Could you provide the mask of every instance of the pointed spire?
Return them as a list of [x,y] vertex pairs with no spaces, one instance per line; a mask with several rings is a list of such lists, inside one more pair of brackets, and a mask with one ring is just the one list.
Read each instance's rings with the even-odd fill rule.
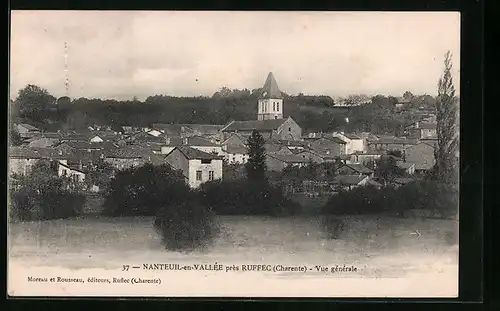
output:
[[281,92],[278,87],[278,85],[276,81],[272,72],[270,72],[263,87],[262,92],[259,98],[260,99],[281,99],[283,98]]

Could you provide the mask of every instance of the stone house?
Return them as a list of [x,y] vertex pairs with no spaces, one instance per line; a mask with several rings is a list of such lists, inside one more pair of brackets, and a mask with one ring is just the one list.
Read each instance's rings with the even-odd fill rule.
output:
[[182,171],[188,185],[192,188],[197,188],[202,184],[209,181],[218,180],[223,178],[223,157],[204,152],[188,146],[177,146],[169,152],[165,157],[165,161],[174,169]]
[[435,146],[434,144],[424,142],[420,142],[416,144],[405,149],[404,150],[405,159],[407,163],[415,164],[414,171],[418,174],[422,174],[429,170],[434,166],[435,162],[434,152]]
[[302,136],[302,128],[290,117],[283,119],[276,119],[244,121],[232,121],[220,130],[224,134],[224,138],[228,138],[231,134],[238,133],[246,140],[252,134],[253,130],[258,131],[264,138],[266,140],[274,139],[275,140],[300,140]]

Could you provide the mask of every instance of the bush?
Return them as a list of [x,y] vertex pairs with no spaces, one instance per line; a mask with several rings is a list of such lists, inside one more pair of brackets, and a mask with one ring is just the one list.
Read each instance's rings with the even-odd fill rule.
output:
[[342,233],[346,227],[346,220],[343,219],[339,217],[331,216],[324,216],[322,219],[322,223],[324,227],[327,234],[328,238],[335,239],[339,239]]
[[197,249],[204,248],[212,244],[219,232],[219,227],[216,221],[215,215],[212,210],[199,203],[194,200],[188,201],[186,201],[171,205],[165,205],[160,208],[155,219],[154,225],[157,231],[161,234],[163,243],[168,250],[181,251],[192,251]]
[[203,204],[211,207],[217,215],[261,215],[274,216],[293,215],[300,209],[300,205],[286,198],[279,189],[266,182],[258,182],[243,179],[235,181],[215,181],[203,184],[200,190],[201,200]]
[[111,216],[155,216],[160,207],[174,204],[178,204],[189,198],[190,194],[190,188],[185,182],[182,173],[172,170],[168,165],[158,166],[154,166],[149,163],[141,167],[129,169],[117,172],[115,176],[111,181],[105,197],[104,205],[104,214]]
[[30,173],[26,176],[18,176],[16,183],[16,187],[10,191],[10,219],[13,221],[25,221],[38,220],[61,219],[73,217],[77,216],[81,214],[85,203],[85,196],[79,192],[69,191],[66,186],[69,186],[63,179],[58,177],[51,167],[50,163],[46,162],[39,162],[32,168]]
[[68,191],[60,189],[52,189],[39,193],[32,191],[26,187],[23,187],[11,193],[11,210],[10,216],[11,220],[16,221],[48,220],[53,219],[64,219],[81,215],[86,198],[83,194]]
[[396,202],[395,193],[396,192],[393,188],[385,187],[377,190],[375,187],[360,187],[349,191],[341,191],[330,198],[322,209],[322,213],[328,215],[349,215],[370,214],[386,212],[389,212],[393,210]]
[[371,214],[388,212],[403,216],[408,210],[425,210],[431,212],[428,214],[439,215],[444,218],[455,217],[458,210],[458,191],[451,186],[429,181],[423,180],[421,181],[416,181],[398,188],[385,187],[379,190],[371,187],[362,187],[356,188],[350,191],[343,191],[332,197],[325,205],[322,210],[323,214],[332,215],[346,215]]

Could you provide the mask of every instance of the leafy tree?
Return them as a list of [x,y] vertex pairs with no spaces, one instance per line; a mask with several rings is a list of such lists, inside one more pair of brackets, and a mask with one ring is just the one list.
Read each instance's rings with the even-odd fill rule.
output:
[[14,146],[18,146],[22,144],[22,139],[19,133],[14,127],[12,123],[11,122],[9,127],[10,127],[9,131],[10,137],[10,145]]
[[385,184],[392,182],[396,178],[405,176],[405,172],[403,168],[398,167],[396,161],[392,156],[382,158],[375,163],[377,163],[375,167],[374,174],[377,179]]
[[189,186],[185,182],[182,172],[172,170],[169,165],[155,166],[147,163],[146,165],[117,172],[111,181],[108,189],[104,203],[105,214],[112,216],[129,216],[134,215],[155,216],[159,208],[171,206],[178,204],[189,198],[190,190]]
[[411,101],[414,97],[414,96],[410,91],[406,91],[403,95],[403,97],[406,101],[407,100]]
[[266,152],[264,146],[265,142],[263,137],[258,131],[254,130],[248,140],[247,147],[248,145],[249,158],[246,164],[247,179],[254,181],[261,181],[265,180],[265,172],[267,168],[266,163]]
[[38,161],[31,169],[27,175],[16,176],[16,186],[11,191],[11,217],[16,220],[51,219],[67,218],[79,215],[82,211],[85,200],[85,196],[75,191],[71,191],[68,187],[70,183],[68,179],[58,177],[55,168],[54,162],[44,161]]
[[25,88],[20,90],[16,99],[15,102],[19,107],[21,111],[22,116],[29,118],[32,120],[37,121],[43,120],[45,118],[47,110],[51,104],[55,102],[56,98],[48,93],[50,92],[45,89],[35,85],[29,84]]
[[453,83],[451,71],[452,71],[452,55],[449,50],[445,55],[444,65],[445,64],[443,76],[439,79],[438,86],[438,95],[436,105],[437,131],[438,143],[434,153],[436,163],[433,171],[435,179],[447,184],[454,184],[458,182],[458,159],[457,155],[458,143],[458,100],[455,95],[455,89]]

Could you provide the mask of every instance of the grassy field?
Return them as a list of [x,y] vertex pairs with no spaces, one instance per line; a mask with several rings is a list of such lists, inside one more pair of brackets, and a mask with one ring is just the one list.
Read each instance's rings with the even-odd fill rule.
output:
[[450,232],[457,229],[456,222],[445,220],[400,219],[374,216],[352,217],[348,219],[347,226],[338,239],[327,239],[318,218],[283,218],[243,217],[220,217],[223,231],[213,247],[207,250],[189,254],[185,254],[166,251],[153,227],[153,219],[148,217],[126,218],[85,218],[11,224],[9,230],[9,254],[12,261],[34,265],[46,265],[77,269],[95,267],[109,267],[115,269],[125,260],[134,262],[197,261],[215,261],[230,263],[277,263],[334,265],[349,264],[357,265],[362,271],[361,276],[400,276],[413,271],[427,271],[435,268],[437,264],[457,266],[458,247],[449,241]]

